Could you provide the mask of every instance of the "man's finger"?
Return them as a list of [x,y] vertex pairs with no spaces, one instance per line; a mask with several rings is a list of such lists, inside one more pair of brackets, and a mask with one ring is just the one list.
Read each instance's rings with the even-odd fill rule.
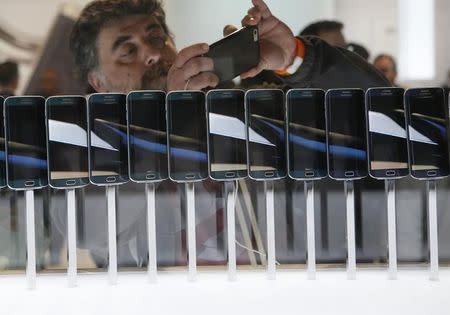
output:
[[212,59],[207,57],[195,57],[190,59],[185,63],[185,65],[180,69],[183,73],[183,77],[185,81],[192,77],[202,72],[213,71],[214,67],[214,63]]
[[194,57],[201,56],[201,55],[206,53],[209,49],[209,45],[205,43],[199,43],[201,44],[196,44],[185,48],[180,51],[174,63],[175,67],[179,68],[183,67],[186,62],[190,59]]
[[242,20],[241,22],[242,26],[257,25],[259,23],[260,19],[261,18],[255,18],[249,15],[246,15]]
[[253,5],[258,8],[263,18],[266,18],[272,15],[270,11],[270,10],[266,4],[263,0],[252,0]]
[[261,18],[261,14],[260,10],[256,7],[253,7],[249,9],[247,13],[250,16],[258,20],[262,19]]
[[217,86],[219,82],[219,78],[214,73],[210,72],[203,72],[191,78],[188,85],[187,89],[192,90],[199,90],[203,89],[207,87],[215,87]]
[[224,37],[227,36],[232,33],[238,30],[238,28],[236,26],[232,25],[226,25],[223,30],[223,35]]
[[251,78],[256,76],[257,75],[262,71],[265,69],[265,64],[264,62],[260,62],[257,66],[245,72],[240,75],[241,79]]

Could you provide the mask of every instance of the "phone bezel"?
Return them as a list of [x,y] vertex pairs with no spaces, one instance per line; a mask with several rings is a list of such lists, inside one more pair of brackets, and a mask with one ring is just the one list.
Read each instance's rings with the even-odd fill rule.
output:
[[[258,181],[262,181],[277,180],[282,179],[287,177],[287,165],[286,161],[287,157],[286,146],[286,121],[285,100],[285,96],[283,90],[279,89],[248,89],[245,94],[245,101],[244,99],[245,107],[246,131],[247,153],[247,161],[248,177],[253,180]],[[250,118],[249,120],[248,99],[248,94],[254,92],[259,92],[257,91],[272,92],[281,92],[282,96],[282,101],[281,106],[284,113],[283,117],[285,126],[284,127],[285,137],[284,141],[285,141],[284,147],[285,153],[285,163],[286,169],[283,174],[283,172],[277,169],[278,170],[273,171],[276,176],[270,177],[266,177],[254,176],[262,172],[272,172],[271,170],[263,171],[251,171],[250,162],[250,153],[249,146],[250,148],[249,133],[249,124]]]
[[[240,179],[248,178],[248,167],[244,170],[215,171],[211,171],[211,156],[210,123],[209,117],[210,107],[210,97],[212,93],[236,93],[234,92],[241,93],[245,103],[245,91],[241,89],[211,89],[206,94],[206,106],[207,128],[207,139],[208,169],[209,177],[214,180],[219,181],[232,181]],[[235,176],[230,178],[225,176],[225,173],[232,173],[230,172],[235,172]],[[244,128],[246,134],[247,130],[245,124],[245,106],[243,102],[244,116]],[[224,173],[223,177],[219,177],[217,173],[223,173]],[[245,155],[245,164],[247,167],[247,155]],[[245,146],[247,143],[245,139]],[[232,96],[235,97],[235,95]]]
[[[131,171],[131,153],[130,130],[130,107],[129,109],[130,98],[137,94],[148,93],[155,93],[162,94],[164,99],[164,105],[163,103],[164,111],[164,117],[166,117],[166,92],[159,90],[133,90],[128,93],[126,97],[127,122],[128,154],[128,168],[129,178],[132,182],[139,183],[156,183],[161,182],[168,179],[169,177],[165,177],[161,176],[161,172],[157,173],[158,177],[154,179],[148,180],[150,179],[143,179],[145,180],[134,178]],[[164,121],[164,125],[166,126],[166,134],[167,132],[167,123],[168,122]],[[167,136],[166,138],[166,155],[167,153]],[[168,168],[167,173],[168,175]]]
[[[406,177],[410,174],[408,144],[408,136],[407,129],[406,112],[403,99],[405,90],[400,87],[373,87],[375,88],[370,88],[366,91],[365,96],[366,123],[367,147],[367,158],[368,164],[369,176],[375,179],[383,180],[390,179],[398,179]],[[378,94],[385,90],[402,92],[402,104],[405,115],[404,115],[406,138],[407,168],[395,169],[385,169],[373,170],[371,166],[371,161],[372,145],[370,131],[369,132],[370,126],[369,114],[370,108],[370,97],[375,96],[381,96]],[[388,171],[395,172],[395,176],[388,176],[387,173]],[[370,95],[373,93],[378,93],[375,95]]]
[[[366,148],[366,160],[364,164],[366,167],[365,173],[362,174],[356,170],[347,170],[343,171],[344,177],[338,177],[332,174],[330,168],[330,152],[329,148],[330,144],[329,136],[330,128],[329,123],[330,125],[329,116],[329,98],[332,97],[332,94],[338,92],[350,91],[353,93],[357,91],[362,94],[363,104],[363,111],[365,112],[365,96],[364,90],[360,88],[339,88],[335,89],[330,89],[326,92],[325,97],[325,116],[326,126],[327,160],[327,164],[328,176],[332,179],[339,181],[357,180],[365,178],[368,176],[367,161],[367,143],[365,144]],[[345,177],[345,172],[354,172],[354,176]],[[366,143],[367,141],[367,134],[363,138]],[[362,118],[366,120],[365,113],[364,114]],[[367,127],[364,127],[364,132],[366,132]],[[367,121],[365,125],[367,126]]]
[[[8,146],[7,144],[9,139],[7,126],[6,123],[7,119],[6,118],[6,107],[8,99],[14,99],[35,98],[39,98],[44,100],[44,126],[45,124],[45,98],[41,96],[37,95],[30,95],[26,96],[10,96],[5,99],[3,108],[5,135],[5,150],[6,172],[6,179],[7,187],[12,190],[19,191],[31,190],[35,190],[47,187],[49,183],[48,182],[48,174],[44,178],[34,179],[20,180],[21,183],[23,183],[22,185],[15,187],[11,184],[12,180],[9,180],[8,159]],[[36,185],[36,183],[39,185],[27,186],[24,184],[28,181],[33,181]],[[46,169],[47,173],[48,173],[48,164]],[[17,181],[16,179],[12,181]]]
[[[86,97],[79,95],[62,95],[60,96],[52,96],[47,98],[45,104],[45,120],[46,132],[47,150],[48,182],[50,187],[56,189],[71,189],[84,187],[89,185],[89,176],[85,177],[70,178],[53,180],[51,178],[50,152],[49,129],[48,119],[49,105],[50,107],[49,100],[68,98],[78,98],[84,100],[84,106],[87,114],[87,106],[87,102]],[[76,180],[74,185],[59,185],[57,184],[60,180],[66,182]],[[88,144],[86,147],[87,151],[89,151]],[[88,118],[86,114],[86,119]],[[87,129],[86,134],[87,136]],[[89,175],[89,168],[88,173]]]
[[[180,183],[188,183],[199,182],[204,180],[208,178],[208,173],[207,169],[204,177],[201,171],[197,172],[184,172],[184,179],[176,178],[171,170],[171,166],[170,159],[171,155],[170,152],[171,148],[170,141],[170,130],[171,130],[170,126],[171,122],[169,119],[170,115],[169,100],[172,95],[178,93],[199,93],[203,94],[205,102],[204,101],[203,108],[204,108],[203,112],[206,117],[206,96],[204,92],[199,90],[174,90],[167,93],[166,98],[166,119],[167,147],[168,167],[168,171],[169,179],[175,182]],[[186,179],[186,175],[195,173],[196,177],[198,174],[198,177],[191,179]],[[206,137],[207,139],[207,132]]]
[[[91,184],[98,186],[115,186],[124,184],[129,182],[129,174],[123,175],[122,174],[118,175],[111,175],[93,176],[92,171],[91,158],[92,160],[91,152],[92,148],[91,143],[91,132],[90,117],[91,119],[90,111],[91,105],[90,101],[92,97],[111,95],[120,95],[125,96],[126,100],[126,94],[121,93],[117,93],[111,92],[113,93],[94,93],[89,95],[87,99],[87,109],[88,141],[88,152],[89,180]],[[117,180],[113,182],[109,182],[105,179],[114,177]],[[126,102],[124,105],[126,110]],[[95,179],[99,179],[98,183]],[[128,143],[127,145],[127,152],[128,150]],[[127,116],[126,113],[125,111],[125,116]],[[127,170],[128,172],[128,165]],[[128,158],[128,152],[127,155]]]
[[[325,151],[325,169],[323,174],[314,169],[314,176],[310,177],[305,177],[307,176],[301,177],[295,176],[291,173],[290,160],[290,154],[291,156],[290,147],[290,140],[289,133],[290,129],[289,126],[290,122],[289,107],[290,109],[289,101],[290,93],[308,91],[319,92],[323,92],[324,103],[321,105],[325,116],[325,94],[326,94],[325,90],[316,88],[295,88],[287,91],[286,96],[286,106],[285,110],[286,114],[286,141],[287,163],[287,171],[289,178],[299,181],[310,181],[323,179],[328,177],[328,173],[326,155],[327,157],[327,151]],[[326,128],[324,131],[326,132]]]
[[[410,97],[417,95],[424,91],[438,90],[442,90],[442,101],[445,113],[445,117],[444,117],[447,127],[447,138],[449,133],[449,117],[448,108],[445,104],[444,91],[441,87],[427,87],[425,88],[410,88],[406,89],[404,96],[404,101],[405,111],[407,122],[407,128],[408,150],[409,162],[410,174],[412,178],[419,180],[431,180],[442,179],[448,177],[450,172],[450,165],[449,168],[449,173],[441,175],[441,170],[440,168],[435,176],[418,176],[417,171],[412,170],[413,162],[413,156],[412,141],[410,140],[409,127],[411,125],[410,114],[410,108],[408,102]],[[427,170],[420,170],[419,172],[437,171],[434,169],[429,169]]]

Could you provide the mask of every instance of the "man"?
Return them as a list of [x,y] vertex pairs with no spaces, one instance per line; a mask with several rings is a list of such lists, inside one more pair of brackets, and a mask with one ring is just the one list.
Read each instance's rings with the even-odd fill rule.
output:
[[0,64],[0,96],[3,96],[5,98],[9,96],[13,96],[18,86],[19,76],[17,63],[12,61],[7,61]]
[[384,76],[388,79],[391,84],[391,85],[396,86],[397,71],[397,67],[395,59],[390,55],[386,54],[380,54],[375,58],[373,63],[374,67],[384,74]]
[[[218,86],[219,80],[215,74],[212,60],[203,56],[210,47],[205,43],[199,43],[185,48],[177,52],[173,39],[165,20],[165,14],[158,0],[102,0],[92,2],[84,8],[73,30],[70,42],[82,80],[87,80],[96,92],[127,92],[140,89],[185,90],[195,90]],[[296,38],[286,25],[274,16],[262,0],[252,0],[253,5],[242,19],[242,25],[259,25],[261,56],[258,66],[242,74],[242,78],[254,77],[264,70],[274,71],[286,87],[319,87],[324,89],[342,87],[356,87],[367,88],[373,86],[388,85],[384,78],[368,64],[344,49],[336,48],[317,38]],[[221,190],[221,185],[214,186],[210,181],[197,186],[197,194],[203,197],[197,199],[197,223],[205,222],[205,228],[197,227],[197,246],[203,246],[204,250],[198,255],[210,264],[214,259],[226,261],[226,254],[218,253],[214,245],[219,243],[208,231],[211,216],[220,217],[223,210],[217,207],[216,191]],[[173,244],[163,244],[158,240],[158,250],[176,248]],[[177,200],[172,194],[168,201],[167,209],[176,206]],[[222,222],[213,222],[217,227],[216,235],[223,233]],[[181,233],[183,239],[184,233],[178,226],[176,230],[162,232],[168,234]],[[136,225],[143,224],[144,211],[136,220]],[[166,183],[164,189],[175,189],[172,184]],[[158,227],[167,223],[159,221]],[[178,259],[175,264],[181,263]]]

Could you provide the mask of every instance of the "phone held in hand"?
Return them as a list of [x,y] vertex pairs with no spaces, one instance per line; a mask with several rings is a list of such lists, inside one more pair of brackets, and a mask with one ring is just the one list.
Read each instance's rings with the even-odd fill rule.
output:
[[214,72],[219,78],[220,82],[228,81],[249,70],[257,66],[259,62],[260,55],[259,46],[259,37],[258,28],[255,26],[247,26],[238,30],[210,45],[210,49],[204,56],[213,59],[214,65]]

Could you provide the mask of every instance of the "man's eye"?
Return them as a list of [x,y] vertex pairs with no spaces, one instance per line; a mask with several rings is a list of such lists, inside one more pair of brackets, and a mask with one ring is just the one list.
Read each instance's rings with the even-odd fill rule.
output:
[[129,62],[133,59],[135,54],[136,54],[136,47],[132,46],[134,47],[126,47],[120,55],[120,60],[124,62]]

